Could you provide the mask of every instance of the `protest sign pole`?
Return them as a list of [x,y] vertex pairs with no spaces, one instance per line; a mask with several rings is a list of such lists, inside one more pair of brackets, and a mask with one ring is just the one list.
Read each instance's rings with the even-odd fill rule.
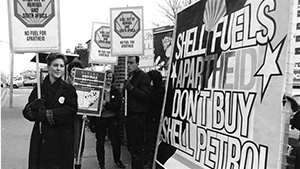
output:
[[[39,66],[39,54],[37,51],[36,56],[36,73],[37,79],[36,77],[37,81],[37,98],[40,99],[41,97],[41,88],[40,79],[40,75],[39,71],[40,73]],[[40,121],[39,123],[39,130],[40,134],[42,133],[42,129],[41,127],[42,123]]]
[[37,79],[36,77],[37,81],[37,93],[38,99],[41,98],[41,88],[40,79],[40,75],[39,60],[39,53],[36,53],[36,73]]
[[81,159],[80,155],[82,150],[82,146],[83,138],[85,131],[85,124],[87,119],[87,115],[83,115],[82,118],[83,119],[81,133],[78,152],[76,159],[75,165],[75,169],[80,169],[81,167],[81,161],[80,157]]
[[14,55],[13,50],[10,50],[11,57],[11,61],[10,74],[10,98],[9,107],[12,108],[13,106],[13,76],[14,62]]
[[[128,80],[128,76],[127,63],[127,56],[125,56],[125,80],[127,81]],[[124,102],[125,106],[124,104],[125,110],[125,116],[127,116],[127,99],[128,95],[127,97],[128,93],[127,95],[127,90],[125,90],[125,104]]]

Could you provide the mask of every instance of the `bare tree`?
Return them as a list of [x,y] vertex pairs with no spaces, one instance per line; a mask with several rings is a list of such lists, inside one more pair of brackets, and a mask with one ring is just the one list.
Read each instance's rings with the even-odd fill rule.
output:
[[[159,12],[164,16],[173,24],[177,23],[176,22],[176,16],[177,12],[178,12],[185,7],[190,4],[194,2],[196,0],[164,0],[164,4],[158,4],[159,9],[160,8]],[[160,25],[156,22],[151,23],[156,26],[158,26]]]

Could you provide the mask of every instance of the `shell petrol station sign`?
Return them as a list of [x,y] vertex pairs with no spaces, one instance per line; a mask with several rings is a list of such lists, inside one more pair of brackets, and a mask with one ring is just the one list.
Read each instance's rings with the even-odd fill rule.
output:
[[9,22],[10,36],[11,46],[14,53],[39,52],[53,52],[60,51],[61,47],[60,32],[60,23],[59,0],[12,0],[8,1],[9,11]]
[[111,22],[110,21],[111,27],[112,32],[111,30],[112,43],[111,41],[112,46],[111,50],[112,52],[112,56],[133,55],[143,55],[144,53],[144,39],[143,41],[144,36],[143,32],[144,28],[143,23],[143,7],[128,7],[126,8],[111,8],[110,10]]

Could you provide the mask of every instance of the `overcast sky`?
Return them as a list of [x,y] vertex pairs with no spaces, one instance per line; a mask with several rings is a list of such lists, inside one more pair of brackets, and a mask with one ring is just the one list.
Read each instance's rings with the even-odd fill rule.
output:
[[[97,22],[108,23],[110,18],[110,8],[124,7],[143,6],[144,14],[144,28],[149,29],[154,27],[152,24],[153,21],[157,22],[161,24],[161,26],[168,25],[168,22],[162,22],[168,20],[159,12],[160,8],[158,7],[157,3],[165,3],[161,0],[110,0],[106,1],[94,0],[86,0],[82,1],[74,0],[61,0],[60,3],[61,25],[61,32],[62,52],[66,52],[66,49],[71,49],[72,52],[78,43],[82,43],[85,47],[85,42],[89,40],[91,37],[92,22],[95,21]],[[0,64],[1,70],[7,73],[11,72],[9,66],[10,66],[9,41],[9,37],[7,4],[7,0],[0,0],[0,20],[1,24],[0,31],[0,40],[1,60]],[[15,54],[14,67],[14,75],[19,74],[22,70],[35,69],[35,63],[31,63],[29,62],[33,55],[33,54],[28,53],[24,55]]]

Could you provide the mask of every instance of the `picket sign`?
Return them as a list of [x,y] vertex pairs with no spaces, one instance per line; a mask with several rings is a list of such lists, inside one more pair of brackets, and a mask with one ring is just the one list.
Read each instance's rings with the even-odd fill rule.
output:
[[268,168],[277,169],[286,168],[286,161],[288,142],[290,111],[288,106],[283,106],[282,99],[285,94],[291,95],[292,89],[293,67],[292,53],[293,39],[293,11],[293,1],[267,0],[242,1],[238,0],[202,0],[194,3],[177,13],[172,53],[170,61],[164,104],[160,121],[156,147],[154,169],[157,165],[169,169],[178,169],[199,168],[203,169],[220,168],[243,168],[264,169]]

